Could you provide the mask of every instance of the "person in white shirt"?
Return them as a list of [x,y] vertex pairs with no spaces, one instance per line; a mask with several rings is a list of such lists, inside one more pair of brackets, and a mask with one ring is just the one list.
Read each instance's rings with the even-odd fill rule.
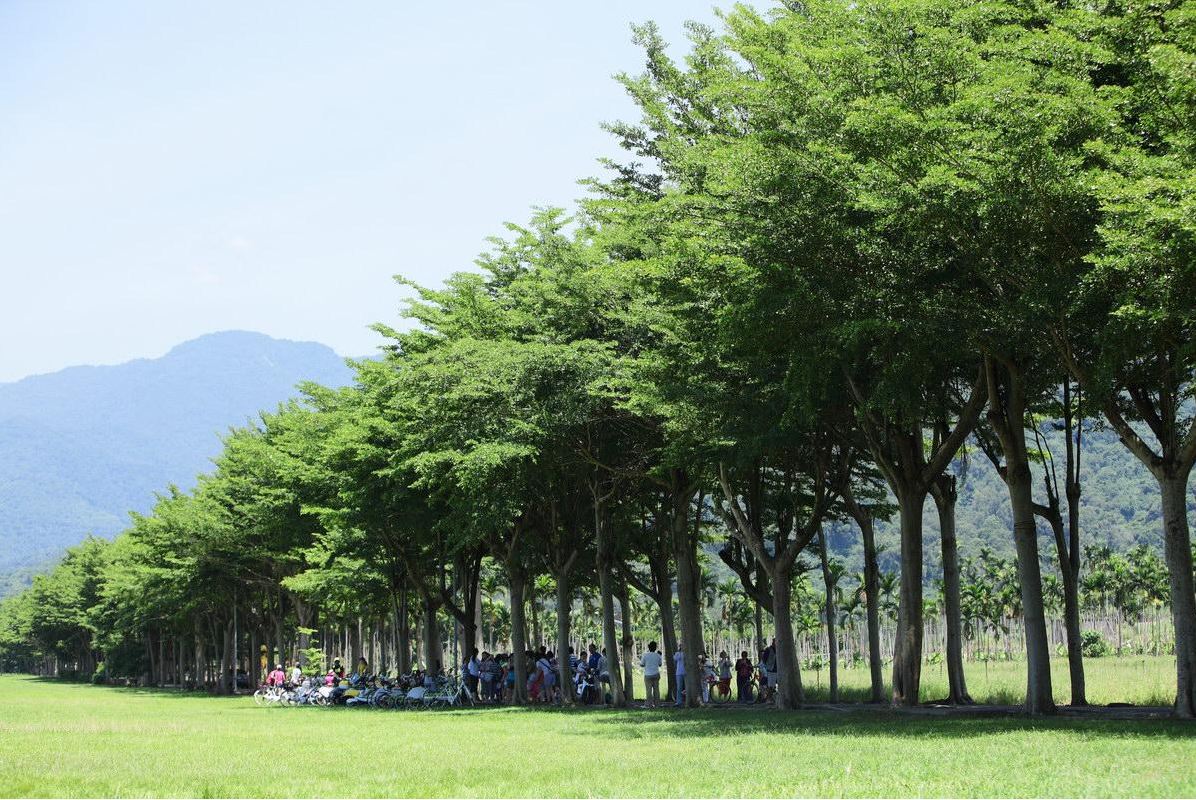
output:
[[302,680],[302,670],[298,664],[293,664],[291,672],[290,681],[293,685],[298,686]]
[[646,706],[654,709],[660,700],[659,693],[660,671],[663,661],[661,654],[657,650],[657,645],[656,641],[649,641],[648,650],[641,656],[641,665],[644,671],[644,676],[646,692]]

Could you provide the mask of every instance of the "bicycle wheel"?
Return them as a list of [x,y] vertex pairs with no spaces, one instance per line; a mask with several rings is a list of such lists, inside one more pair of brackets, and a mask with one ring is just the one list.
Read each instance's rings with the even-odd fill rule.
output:
[[729,685],[721,682],[711,684],[709,696],[712,704],[721,704],[726,703],[732,700],[732,692]]
[[268,700],[268,691],[264,688],[258,688],[253,695],[253,699],[256,706],[264,706]]

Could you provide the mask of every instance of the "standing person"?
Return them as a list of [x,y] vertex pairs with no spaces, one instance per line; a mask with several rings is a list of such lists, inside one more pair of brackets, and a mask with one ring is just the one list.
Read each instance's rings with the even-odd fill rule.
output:
[[298,686],[302,681],[303,673],[300,667],[297,663],[292,666],[290,677],[291,684]]
[[345,678],[345,670],[339,658],[335,658],[333,664],[332,670],[338,680]]
[[721,650],[718,665],[718,674],[720,685],[720,689],[724,696],[729,696],[732,665],[727,652]]
[[651,640],[648,644],[648,650],[641,656],[641,666],[644,671],[644,677],[646,697],[645,705],[649,708],[655,708],[660,700],[659,694],[660,672],[663,661],[662,655],[657,651],[657,642]]
[[[514,666],[514,657],[512,653],[503,664],[504,670],[504,679],[503,700],[507,703],[514,703],[515,697],[515,682],[516,676]],[[531,663],[529,661],[524,663]]]
[[676,651],[674,655],[676,683],[677,683],[675,695],[675,706],[679,708],[683,706],[685,699],[685,678],[686,674],[683,647],[682,643],[678,643]]
[[747,651],[741,651],[741,655],[735,664],[736,681],[737,683],[738,702],[745,704],[752,702],[751,679],[753,668]]
[[704,653],[699,656],[699,666],[701,677],[702,699],[704,704],[709,704],[711,687],[715,679],[715,674],[713,665],[708,660]]
[[768,686],[770,694],[774,693],[779,685],[778,678],[778,663],[776,643],[775,638],[771,640],[769,647],[766,650],[765,666],[768,680]]
[[474,647],[471,650],[463,671],[466,685],[472,697],[476,699],[478,696],[478,689],[480,674],[480,665],[478,648]]
[[527,662],[533,665],[528,675],[526,688],[530,702],[538,702],[541,698],[541,693],[543,685],[543,672],[541,664],[542,656],[538,656],[533,650],[526,653]]
[[493,692],[495,677],[494,670],[495,662],[493,656],[487,651],[483,651],[478,666],[479,675],[481,683],[480,700],[484,702],[488,702],[493,699]]
[[759,651],[759,655],[756,665],[756,669],[758,685],[758,692],[754,702],[761,703],[765,703],[768,692],[768,686],[766,662],[767,658],[767,648]]
[[587,668],[597,676],[601,658],[598,652],[598,648],[596,643],[591,642],[588,647],[588,651]]
[[363,656],[358,659],[356,669],[356,673],[360,679],[365,679],[369,673],[369,663]]
[[282,687],[286,679],[282,664],[277,664],[274,669],[269,674],[266,682],[267,686]]
[[555,672],[552,665],[553,651],[545,651],[538,659],[536,663],[540,697],[543,702],[552,702],[556,680]]
[[574,649],[571,645],[567,650],[570,669],[570,675],[575,675],[578,670],[578,665],[581,660],[576,654]]

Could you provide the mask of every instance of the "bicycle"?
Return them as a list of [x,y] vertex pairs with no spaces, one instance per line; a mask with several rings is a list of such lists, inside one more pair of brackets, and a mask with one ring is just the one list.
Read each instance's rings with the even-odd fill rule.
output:
[[713,704],[721,704],[729,702],[733,699],[733,695],[730,678],[722,679],[716,679],[711,677],[706,680],[709,685],[709,701]]

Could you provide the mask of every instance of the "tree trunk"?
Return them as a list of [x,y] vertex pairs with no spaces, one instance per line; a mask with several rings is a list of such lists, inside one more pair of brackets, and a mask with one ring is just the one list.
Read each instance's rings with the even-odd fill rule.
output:
[[1164,531],[1164,551],[1170,579],[1170,595],[1175,636],[1175,648],[1177,675],[1177,691],[1174,709],[1177,716],[1184,718],[1196,718],[1196,599],[1194,595],[1193,568],[1190,532],[1186,506],[1186,498],[1189,469],[1177,470],[1178,475],[1157,477],[1160,486]]
[[410,620],[408,591],[406,587],[400,590],[396,609],[397,659],[397,668],[400,676],[409,674],[411,670],[411,653]]
[[[1067,482],[1067,522],[1070,542],[1067,554],[1060,554],[1060,565],[1063,575],[1063,620],[1067,627],[1067,663],[1072,683],[1072,706],[1088,706],[1087,687],[1084,676],[1084,653],[1080,624],[1080,503],[1079,446],[1076,446],[1076,464],[1073,477]],[[1064,555],[1069,555],[1067,562],[1061,559]],[[1067,437],[1070,441],[1070,429]]]
[[539,616],[539,606],[533,584],[532,591],[529,596],[529,602],[532,620],[532,633],[534,640],[532,649],[538,648],[539,645],[543,643],[544,638],[542,633]]
[[898,497],[900,511],[901,567],[898,620],[894,646],[893,677],[893,703],[914,707],[919,701],[923,629],[922,586],[923,551],[922,542],[922,518],[925,493],[908,487]]
[[[1027,680],[1026,711],[1031,714],[1052,713],[1055,709],[1053,698],[1050,667],[1050,654],[1047,639],[1036,528],[1031,490],[1031,475],[1028,463],[1015,453],[1007,453],[1006,480],[1009,490],[1018,563],[1027,654]],[[1010,428],[1011,436],[1024,438],[1024,428],[1019,425]]]
[[512,564],[508,564],[512,647],[512,658],[515,675],[513,702],[519,704],[527,703],[527,690],[526,686],[528,671],[526,656],[527,647],[524,602],[524,596],[526,584],[526,574]]
[[831,580],[830,567],[830,559],[826,553],[826,530],[818,529],[818,561],[822,563],[823,585],[825,592],[824,612],[826,617],[826,651],[830,656],[830,702],[838,703],[838,638],[835,632],[835,583]]
[[672,586],[667,582],[661,585],[660,595],[657,599],[661,625],[662,642],[665,656],[666,698],[675,698],[678,687],[675,672],[675,657],[678,642],[672,607]]
[[701,693],[698,657],[703,648],[699,591],[700,575],[696,558],[696,543],[689,525],[689,513],[693,492],[688,485],[688,479],[682,470],[674,470],[672,500],[672,539],[677,570],[677,589],[683,658],[685,666],[685,706],[693,708],[700,705]]
[[[474,636],[472,645],[480,651],[483,649],[482,620],[482,599],[481,592],[475,588],[474,594],[473,625]],[[480,578],[480,569],[479,571],[479,580]]]
[[557,612],[557,645],[555,654],[558,662],[558,678],[563,704],[570,705],[574,702],[570,689],[572,685],[569,660],[567,653],[569,645],[571,608],[571,595],[568,571],[561,571],[554,575],[557,586],[556,596]]
[[881,651],[880,614],[880,579],[872,516],[869,512],[856,520],[861,529],[864,551],[867,631],[871,694],[871,702],[878,703],[884,702],[883,667],[883,655]]
[[753,600],[754,610],[754,614],[755,654],[759,654],[764,648],[763,625],[762,617],[763,613],[761,605],[759,601]]
[[775,699],[778,709],[798,709],[804,701],[804,695],[798,658],[792,625],[791,602],[792,566],[772,572],[769,576],[772,584],[773,614],[775,633],[778,686]]
[[949,694],[946,702],[952,704],[972,704],[972,700],[967,692],[962,653],[963,644],[960,575],[957,543],[955,510],[957,497],[956,481],[953,475],[944,474],[939,477],[931,491],[939,516],[944,589],[944,608],[946,627],[946,658],[949,682]]
[[629,598],[630,593],[626,581],[621,581],[619,585],[619,600],[621,612],[623,679],[625,698],[628,704],[634,701],[634,640],[631,621],[631,608]]
[[423,610],[423,629],[424,669],[438,675],[443,667],[442,661],[443,657],[439,627],[436,615],[436,606],[425,598]]
[[[597,567],[599,582],[603,640],[610,683],[611,702],[614,707],[625,707],[627,702],[624,694],[619,655],[618,638],[614,615],[614,558],[612,536],[608,521],[602,518],[602,506],[596,499],[595,504],[595,518],[597,549]],[[562,665],[567,664],[568,658],[562,658]],[[566,682],[561,685],[566,687],[572,684]]]

